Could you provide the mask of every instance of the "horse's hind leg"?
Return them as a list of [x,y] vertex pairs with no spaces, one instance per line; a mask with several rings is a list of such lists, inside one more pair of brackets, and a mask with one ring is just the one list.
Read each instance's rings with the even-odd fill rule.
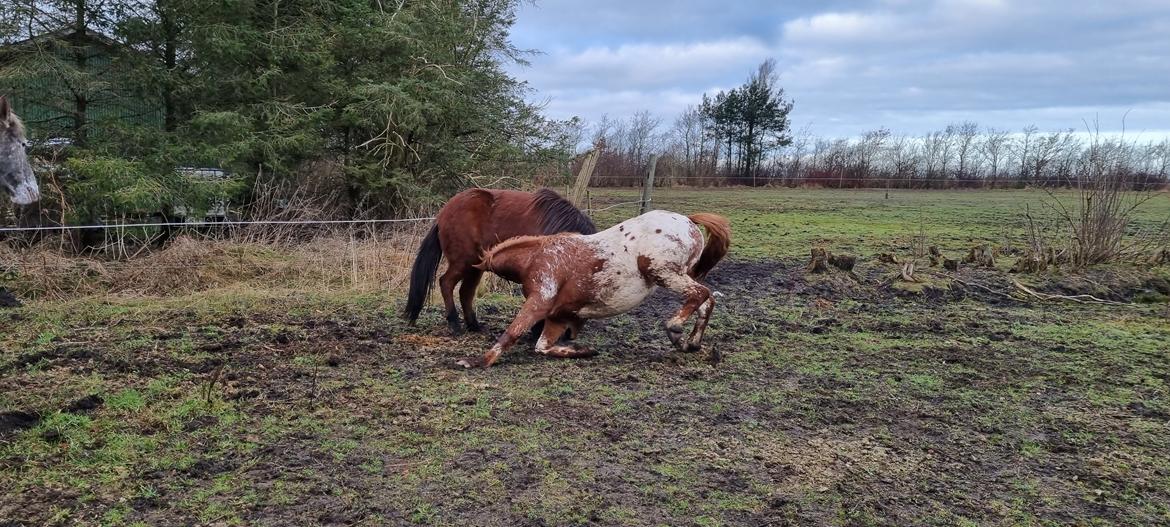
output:
[[683,295],[684,303],[678,312],[665,323],[668,336],[677,350],[686,351],[683,339],[684,325],[692,314],[712,298],[709,288],[699,283],[689,276],[680,274],[672,274],[659,280],[660,285]]
[[478,286],[484,272],[474,268],[464,271],[460,287],[460,297],[462,309],[468,331],[477,332],[481,331],[481,327],[478,322],[474,307],[474,302]]
[[585,323],[585,320],[574,316],[567,321],[568,327],[564,340],[574,340],[579,337]]
[[561,358],[582,358],[596,355],[596,353],[586,348],[581,348],[560,344],[562,337],[580,326],[570,321],[560,320],[546,320],[544,330],[535,347],[537,352],[549,356]]
[[707,301],[702,304],[698,310],[698,316],[694,327],[688,341],[685,352],[695,352],[701,350],[701,343],[708,325],[715,303],[715,299],[712,295]]
[[447,322],[450,330],[454,335],[458,335],[463,332],[455,305],[454,296],[455,285],[462,279],[462,269],[453,265],[449,265],[449,267],[440,279],[439,283],[441,292],[444,302]]

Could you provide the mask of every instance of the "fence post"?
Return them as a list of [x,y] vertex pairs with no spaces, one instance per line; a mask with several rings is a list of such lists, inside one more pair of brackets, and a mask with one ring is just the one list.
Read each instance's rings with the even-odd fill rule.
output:
[[655,172],[658,155],[654,153],[651,157],[649,164],[649,169],[643,187],[639,215],[643,214],[647,211],[648,205],[651,199],[651,193],[654,183]]

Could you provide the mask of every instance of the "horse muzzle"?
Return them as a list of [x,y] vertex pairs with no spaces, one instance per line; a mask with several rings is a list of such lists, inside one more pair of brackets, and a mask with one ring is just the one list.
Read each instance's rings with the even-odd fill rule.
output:
[[15,187],[12,191],[11,200],[18,205],[29,205],[40,200],[40,191],[35,181],[31,183],[23,183]]

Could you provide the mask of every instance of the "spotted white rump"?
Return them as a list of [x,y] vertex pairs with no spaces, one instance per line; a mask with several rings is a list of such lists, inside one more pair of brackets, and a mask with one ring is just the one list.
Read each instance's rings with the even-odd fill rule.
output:
[[[584,318],[602,318],[617,315],[633,309],[657,289],[660,280],[668,276],[684,273],[695,265],[702,252],[704,240],[701,230],[685,216],[667,211],[653,211],[624,222],[591,236],[584,237],[597,259],[604,262],[602,268],[593,274],[595,300],[581,308],[578,314]],[[643,280],[630,280],[639,276]]]

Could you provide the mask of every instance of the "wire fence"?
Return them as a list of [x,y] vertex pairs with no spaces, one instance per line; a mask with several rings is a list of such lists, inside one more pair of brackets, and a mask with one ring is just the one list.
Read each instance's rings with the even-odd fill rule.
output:
[[[770,187],[799,188],[862,189],[880,190],[885,188],[919,190],[961,190],[965,189],[1002,190],[1033,188],[1059,189],[1080,187],[1084,182],[1075,177],[1005,178],[907,177],[859,177],[815,176],[771,177],[693,175],[666,175],[655,182],[655,188],[686,187]],[[1166,177],[1150,176],[1128,178],[1121,182],[1122,186],[1134,190],[1170,189],[1170,181]],[[595,176],[602,184],[597,188],[625,188],[642,186],[645,178],[640,176]]]
[[134,228],[173,227],[215,227],[272,225],[348,225],[398,223],[409,223],[435,220],[435,216],[429,217],[390,219],[319,220],[269,220],[247,221],[214,221],[168,222],[122,223],[79,225],[18,227],[6,227],[0,228],[0,232],[32,232],[55,231],[84,230],[122,230]]
[[[317,220],[313,219],[188,222],[149,222],[0,228],[0,287],[15,290],[23,298],[65,299],[93,295],[115,297],[122,295],[170,296],[228,286],[261,289],[310,289],[393,293],[404,288],[419,245],[436,218],[430,214],[412,217],[385,219]],[[808,257],[809,244],[821,240],[843,241],[845,250],[858,250],[861,237],[900,252],[935,240],[936,233],[947,231],[953,249],[967,250],[972,242],[953,234],[967,232],[966,222],[977,223],[981,232],[969,238],[988,237],[991,230],[1003,229],[1004,244],[1023,243],[1024,202],[1052,198],[1046,190],[1022,190],[1004,193],[941,192],[906,189],[741,188],[717,189],[657,186],[647,199],[638,199],[639,189],[593,187],[581,208],[602,228],[636,215],[642,206],[685,213],[714,212],[734,217],[734,228],[768,241],[750,241],[752,252],[794,260]],[[98,253],[78,255],[66,245],[67,233],[88,229],[101,230],[111,247]],[[117,240],[125,230],[173,227],[177,235],[158,247],[140,243],[141,237],[120,247]],[[1158,213],[1170,217],[1170,193],[1157,198]],[[491,278],[485,288],[511,292],[515,287]],[[999,219],[989,223],[985,217],[992,208]],[[873,212],[880,207],[884,211],[876,222]],[[269,231],[279,231],[282,235],[268,238]]]

